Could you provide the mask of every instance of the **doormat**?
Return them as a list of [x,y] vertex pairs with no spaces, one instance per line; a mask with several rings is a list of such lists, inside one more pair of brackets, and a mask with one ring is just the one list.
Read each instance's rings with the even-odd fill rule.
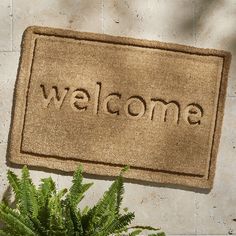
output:
[[9,149],[9,159],[13,163],[44,167],[71,172],[82,162],[85,173],[116,176],[124,165],[129,165],[131,169],[126,175],[127,178],[152,182],[175,184],[204,188],[211,188],[213,183],[215,168],[223,115],[228,73],[231,56],[229,52],[207,49],[202,49],[186,46],[98,34],[77,32],[68,30],[39,27],[30,27],[24,32],[20,63],[14,98],[14,106]]

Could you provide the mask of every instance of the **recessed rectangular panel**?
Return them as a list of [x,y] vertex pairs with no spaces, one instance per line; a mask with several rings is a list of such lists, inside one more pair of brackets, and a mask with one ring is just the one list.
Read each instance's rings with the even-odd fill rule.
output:
[[10,149],[10,160],[15,163],[35,165],[67,171],[73,171],[80,162],[84,165],[85,172],[103,175],[116,175],[122,166],[128,165],[132,168],[127,174],[128,178],[157,182],[179,184],[207,188],[211,187],[213,181],[217,151],[223,114],[224,103],[230,57],[229,53],[222,51],[203,49],[171,44],[104,35],[38,27],[31,27],[24,33],[22,54],[15,95],[14,119],[12,125]]

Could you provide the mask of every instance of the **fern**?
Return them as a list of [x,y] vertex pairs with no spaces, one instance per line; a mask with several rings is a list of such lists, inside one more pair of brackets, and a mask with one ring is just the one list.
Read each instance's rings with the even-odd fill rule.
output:
[[9,232],[9,233],[13,233],[13,235],[27,235],[31,236],[36,235],[34,231],[34,227],[32,225],[27,219],[28,218],[19,214],[15,211],[9,207],[3,204],[1,204],[0,207],[0,217],[3,221],[9,228],[12,227]]
[[32,215],[33,217],[37,217],[38,213],[38,208],[36,196],[36,190],[34,185],[33,184],[31,179],[30,178],[29,171],[25,165],[22,170],[22,177],[20,182],[19,183],[19,192],[20,190],[19,196],[20,194],[19,204],[21,211],[24,215]]
[[109,235],[114,232],[115,233],[119,233],[125,231],[127,231],[127,227],[131,222],[134,218],[135,217],[134,213],[131,213],[131,212],[116,218],[111,222],[110,223],[103,231],[104,231],[106,235]]
[[16,201],[18,201],[19,202],[21,197],[20,196],[21,192],[20,194],[20,181],[18,177],[13,172],[9,170],[7,174],[8,180],[8,181],[10,184],[15,194]]
[[37,229],[41,232],[45,232],[45,228],[49,228],[49,223],[48,221],[50,214],[49,200],[50,200],[52,196],[56,194],[56,191],[55,184],[50,176],[49,178],[43,179],[42,178],[41,183],[37,191],[37,197],[39,208],[38,218],[36,219],[35,220],[35,224],[37,225]]
[[79,167],[73,176],[72,185],[69,190],[63,189],[57,192],[54,181],[50,178],[41,179],[41,183],[37,189],[31,180],[28,168],[25,166],[22,170],[21,179],[11,171],[8,171],[8,180],[15,195],[16,206],[14,209],[4,203],[0,203],[0,219],[4,226],[0,230],[0,236],[81,236],[105,236],[114,235],[119,236],[124,235],[133,236],[140,235],[145,230],[159,231],[149,236],[164,236],[165,234],[158,229],[148,226],[138,226],[128,227],[134,218],[134,213],[125,208],[125,214],[121,214],[120,209],[123,198],[124,190],[124,185],[123,174],[129,167],[125,167],[117,178],[96,205],[91,208],[87,206],[82,211],[79,207],[79,204],[84,197],[85,192],[91,187],[92,183],[83,183],[82,167]]
[[80,166],[79,168],[74,174],[72,182],[73,184],[70,189],[68,196],[67,194],[67,199],[69,200],[73,207],[76,207],[81,200],[82,200],[84,196],[83,194],[91,187],[92,183],[86,184],[82,184],[83,179],[82,172],[82,167]]

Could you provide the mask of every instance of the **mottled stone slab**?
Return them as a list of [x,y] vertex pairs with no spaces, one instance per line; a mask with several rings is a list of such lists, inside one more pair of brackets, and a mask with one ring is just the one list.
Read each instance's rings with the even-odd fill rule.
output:
[[230,54],[224,51],[194,48],[186,46],[120,37],[40,27],[29,27],[24,34],[21,62],[16,86],[14,114],[11,131],[10,154],[10,160],[15,163],[34,165],[67,171],[73,171],[79,163],[83,163],[85,172],[102,175],[116,175],[122,166],[130,164],[131,168],[127,175],[128,178],[165,183],[170,183],[207,188],[212,186],[224,107],[228,71],[230,60]]
[[97,33],[102,33],[102,0],[74,0],[70,1],[64,0],[50,0],[50,3],[46,0],[36,0],[32,2],[28,0],[12,0],[13,4],[13,37],[13,49],[18,51],[20,47],[21,38],[25,28],[31,25],[35,25],[55,27],[65,28],[75,30],[96,32]]
[[11,30],[12,26],[12,4],[10,0],[2,0],[4,1],[0,1],[0,52],[3,51],[11,51],[12,49],[12,34]]

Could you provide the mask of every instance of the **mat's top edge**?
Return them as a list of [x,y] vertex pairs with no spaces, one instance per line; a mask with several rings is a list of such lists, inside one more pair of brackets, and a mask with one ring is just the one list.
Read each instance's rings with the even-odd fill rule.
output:
[[232,56],[230,52],[224,50],[204,48],[200,48],[192,46],[185,45],[166,42],[162,42],[154,40],[142,39],[128,37],[122,36],[117,36],[105,34],[86,32],[76,31],[68,29],[57,28],[38,26],[30,26],[25,29],[23,36],[37,34],[41,35],[50,36],[70,38],[86,40],[87,39],[96,41],[127,45],[134,46],[139,46],[143,47],[160,49],[172,51],[180,52],[205,56],[216,56],[224,58],[228,62],[230,62]]

